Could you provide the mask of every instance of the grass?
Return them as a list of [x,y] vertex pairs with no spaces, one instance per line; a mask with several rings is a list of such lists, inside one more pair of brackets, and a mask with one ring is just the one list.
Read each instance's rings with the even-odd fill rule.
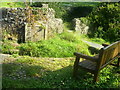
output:
[[26,55],[36,57],[73,57],[73,52],[80,52],[84,54],[90,55],[94,55],[94,54],[99,51],[98,50],[94,48],[92,48],[85,43],[81,41],[84,40],[90,41],[92,42],[101,44],[106,42],[105,40],[96,38],[95,40],[95,38],[89,39],[87,36],[83,35],[79,35],[75,33],[71,32],[65,32],[61,34],[59,34],[48,40],[44,40],[36,42],[29,42],[21,44],[18,44],[12,41],[8,40],[4,40],[3,44],[2,45],[2,53],[9,54],[13,54],[15,56],[19,54],[20,55]]
[[25,6],[24,2],[0,2],[0,8],[7,7],[11,8],[22,7],[24,8]]
[[110,42],[108,41],[103,40],[105,39],[99,38],[91,38],[90,41],[93,42],[100,44],[107,43],[105,44],[110,44]]
[[[118,73],[120,69],[112,66],[108,66],[102,70],[99,77],[100,81],[97,83],[92,83],[93,76],[89,73],[86,72],[81,69],[80,68],[78,78],[77,80],[73,79],[72,74],[75,57],[73,57],[73,52],[80,52],[84,54],[91,55],[95,54],[93,53],[92,53],[89,46],[83,42],[82,43],[82,39],[83,39],[101,44],[106,42],[105,40],[97,38],[90,38],[90,40],[87,36],[83,35],[80,36],[76,34],[72,33],[65,33],[67,32],[57,35],[53,38],[45,41],[33,42],[29,42],[18,45],[19,44],[15,45],[14,42],[9,41],[4,41],[2,47],[2,53],[5,53],[12,54],[12,57],[7,58],[3,61],[2,68],[3,69],[2,76],[2,87],[5,88],[118,88],[120,79]],[[0,7],[24,7],[23,3],[17,3],[15,4],[11,2],[10,4],[9,4],[2,2]],[[18,51],[16,52],[13,50],[17,49]],[[67,22],[65,26],[68,26]],[[24,56],[19,56],[18,54],[22,55]],[[97,52],[97,50],[94,51]]]
[[18,45],[15,41],[5,40],[4,40],[2,45],[1,46],[2,53],[7,54],[18,54],[19,50],[18,52],[19,43]]
[[105,40],[101,38],[91,38],[86,35],[80,35],[80,38],[83,40],[89,41],[95,43],[100,44],[107,43],[105,44],[110,44],[110,42]]
[[3,70],[3,79],[2,77],[3,88],[118,88],[120,77],[119,79],[119,74],[116,72],[118,72],[120,68],[112,67],[114,66],[109,66],[105,68],[101,71],[99,79],[100,81],[97,83],[96,84],[92,83],[93,77],[91,74],[86,72],[81,69],[80,69],[78,77],[78,78],[76,81],[73,77],[72,79],[72,74],[73,68],[74,58],[38,58],[26,56],[22,56],[22,57],[15,58],[11,57],[7,59],[4,61],[2,66]]
[[73,57],[73,52],[80,52],[85,54],[90,55],[88,48],[88,45],[83,42],[73,33],[70,33],[66,32],[55,36],[54,38],[47,40],[40,41],[36,42],[30,42],[21,44],[19,48],[19,54],[22,55],[27,55],[37,57]]
[[[112,66],[108,66],[101,71],[99,79],[100,81],[97,83],[92,83],[93,78],[93,74],[88,73],[81,69],[79,71],[78,79],[76,80],[72,77],[73,67],[75,57],[73,57],[73,52],[80,52],[89,55],[94,55],[99,50],[96,50],[90,47],[80,40],[84,39],[87,40],[92,40],[87,37],[88,36],[82,35],[80,36],[75,33],[69,32],[65,32],[55,36],[55,37],[48,40],[41,41],[35,42],[29,42],[21,44],[17,44],[14,42],[9,41],[11,40],[4,40],[2,48],[3,47],[4,47],[2,51],[8,51],[12,48],[13,49],[17,49],[20,51],[16,53],[11,53],[12,55],[11,57],[7,58],[3,61],[2,68],[3,69],[2,76],[2,87],[5,88],[118,88],[120,79],[119,76],[119,72],[120,68],[117,68]],[[23,56],[19,56],[20,52]],[[93,41],[96,42],[97,39]],[[102,44],[103,40],[101,40]],[[98,41],[99,43],[99,38]]]

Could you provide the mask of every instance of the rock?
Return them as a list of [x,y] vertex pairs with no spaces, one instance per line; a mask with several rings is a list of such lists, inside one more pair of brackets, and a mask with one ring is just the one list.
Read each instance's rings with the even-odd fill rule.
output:
[[81,34],[87,34],[88,32],[89,27],[87,26],[78,19],[80,18],[74,18],[73,21],[75,31]]

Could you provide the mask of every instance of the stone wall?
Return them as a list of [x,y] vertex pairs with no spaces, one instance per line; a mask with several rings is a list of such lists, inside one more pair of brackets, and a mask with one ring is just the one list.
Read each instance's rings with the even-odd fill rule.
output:
[[56,18],[55,17],[55,11],[51,8],[49,8],[48,11],[48,16],[47,17],[49,18],[47,22],[48,24],[48,28],[47,26],[48,32],[48,38],[54,35],[52,34],[54,33],[62,33],[63,31],[63,24],[61,23],[63,23],[62,19]]
[[48,8],[48,5],[46,4],[42,4],[44,5],[40,8],[33,8],[29,7],[23,8],[1,8],[2,12],[2,30],[8,32],[12,38],[14,36],[18,41],[19,42],[33,41],[37,41],[47,39],[51,37],[56,33],[60,33],[63,32],[63,21],[61,19],[55,18],[55,12],[52,8]]
[[74,18],[73,20],[73,24],[74,30],[80,34],[87,34],[88,32],[89,27],[88,26],[81,22],[79,18]]
[[14,37],[13,36],[17,38],[20,38],[17,40],[19,41],[19,39],[22,39],[23,42],[24,40],[24,35],[25,27],[24,29],[26,21],[26,17],[25,13],[26,9],[16,8],[2,8],[2,27],[3,33],[5,31],[10,34],[8,38],[10,37]]

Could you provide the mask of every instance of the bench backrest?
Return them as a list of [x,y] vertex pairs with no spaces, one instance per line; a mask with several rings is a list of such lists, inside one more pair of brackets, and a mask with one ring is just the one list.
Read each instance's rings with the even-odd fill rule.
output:
[[120,50],[119,47],[120,43],[118,41],[114,43],[109,45],[109,46],[106,47],[101,49],[100,51],[99,58],[99,64],[98,62],[99,65],[100,70],[101,69],[111,62],[118,54],[119,50]]
[[118,52],[120,56],[120,41],[118,41]]

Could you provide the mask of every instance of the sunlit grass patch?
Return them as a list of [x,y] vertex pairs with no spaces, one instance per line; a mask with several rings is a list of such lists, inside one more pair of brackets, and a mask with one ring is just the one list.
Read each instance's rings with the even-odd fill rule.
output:
[[25,7],[25,3],[23,2],[7,2],[1,1],[0,3],[0,7],[3,8],[3,7],[7,7],[11,8],[20,7],[24,8]]
[[20,51],[20,55],[27,55],[37,57],[71,57],[75,56],[73,54],[73,52],[80,52],[84,54],[90,55],[88,48],[88,45],[80,40],[78,36],[73,33],[66,32],[58,35],[57,35],[53,38],[48,40],[36,42],[30,42],[22,44],[21,45],[19,49]]
[[22,57],[20,57],[13,61],[10,62],[12,63],[8,63],[4,61],[3,66],[3,71],[4,69],[2,81],[3,83],[3,88],[8,88],[6,87],[13,88],[118,88],[119,82],[119,75],[117,72],[120,68],[117,68],[109,65],[109,66],[103,69],[100,73],[99,78],[99,82],[95,84],[92,82],[93,78],[93,75],[89,73],[84,71],[83,69],[79,69],[78,78],[76,81],[73,77],[72,79],[73,67],[73,66],[75,58],[38,58],[26,56]]
[[105,44],[110,44],[110,42],[103,40],[105,39],[99,38],[91,38],[90,41],[100,44],[107,43]]
[[100,44],[107,43],[105,44],[110,44],[110,42],[105,40],[101,38],[90,38],[89,36],[85,35],[80,35],[80,39],[84,40],[95,43]]

